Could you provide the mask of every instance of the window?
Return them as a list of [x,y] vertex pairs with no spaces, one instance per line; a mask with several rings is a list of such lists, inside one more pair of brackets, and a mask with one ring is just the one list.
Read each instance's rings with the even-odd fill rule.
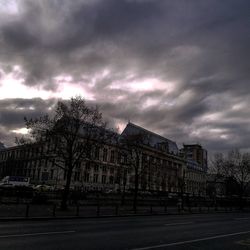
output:
[[103,150],[103,161],[106,162],[107,160],[107,149],[105,147]]
[[80,172],[76,171],[74,175],[74,181],[79,181],[80,177]]
[[52,168],[50,174],[50,179],[53,180],[54,176],[54,170]]
[[98,172],[99,168],[99,166],[97,165],[94,166],[94,171],[97,172]]
[[81,162],[79,161],[77,162],[76,163],[76,168],[79,168],[77,169],[81,168]]
[[41,147],[40,155],[42,156],[43,154],[43,147]]
[[110,173],[113,174],[114,172],[114,168],[112,166],[110,169]]
[[125,153],[124,158],[124,163],[127,164],[127,155]]
[[150,156],[149,160],[151,164],[154,163],[154,157]]
[[84,174],[84,182],[89,182],[89,174],[90,173],[86,172]]
[[117,162],[119,163],[123,162],[121,160],[121,153],[119,151],[117,157]]
[[114,184],[114,177],[112,176],[109,177],[109,182],[110,184]]
[[45,159],[44,164],[45,164],[45,168],[49,167],[48,166],[48,159]]
[[145,164],[148,160],[148,156],[145,154],[143,154],[142,158],[144,163],[145,161]]
[[87,149],[85,150],[87,150],[86,154],[87,158],[91,159],[91,145],[87,145]]
[[93,182],[96,183],[98,182],[98,174],[94,174]]
[[114,150],[111,150],[110,162],[114,163],[115,161],[115,154]]
[[86,170],[90,170],[90,162],[86,162],[86,164],[85,167],[86,165]]
[[103,173],[104,172],[108,171],[107,170],[107,167],[106,166],[102,166]]
[[32,179],[35,179],[35,174],[36,170],[34,168],[33,170]]
[[94,153],[95,159],[99,160],[99,153],[100,149],[97,145],[95,148],[95,152]]
[[39,181],[40,177],[40,170],[38,170],[37,174],[37,178]]
[[156,158],[156,164],[159,165],[160,165],[160,159],[158,158]]
[[102,184],[105,184],[106,182],[106,175],[102,175]]
[[27,176],[30,177],[31,175],[31,171],[30,167],[27,171]]
[[42,181],[48,181],[49,177],[49,174],[46,170],[42,172],[42,176],[41,177]]

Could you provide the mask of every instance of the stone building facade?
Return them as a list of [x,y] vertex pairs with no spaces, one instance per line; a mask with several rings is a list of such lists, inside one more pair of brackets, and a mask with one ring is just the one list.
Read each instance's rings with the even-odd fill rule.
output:
[[207,162],[207,152],[201,145],[197,144],[184,144],[182,149],[180,151],[182,155],[186,160],[186,192],[189,193],[196,195],[205,195],[206,191],[206,185],[207,167],[208,169]]
[[[126,127],[119,137],[120,139],[128,134],[142,133],[148,138],[147,143],[139,144],[139,190],[144,191],[180,192],[197,193],[202,190],[203,178],[206,174],[206,168],[194,159],[188,157],[185,150],[179,151],[176,143],[170,140],[129,122]],[[135,178],[135,170],[131,163],[132,158],[131,149],[122,144],[121,141],[113,144],[99,146],[96,144],[92,147],[89,159],[82,160],[74,169],[72,177],[71,187],[75,189],[107,191],[133,190]],[[63,188],[66,180],[66,172],[57,166],[57,158],[48,158],[44,152],[53,145],[44,145],[32,144],[34,145],[18,146],[4,149],[0,151],[0,178],[10,175],[24,176],[30,177],[31,183],[35,185],[40,184],[50,185],[57,189]]]

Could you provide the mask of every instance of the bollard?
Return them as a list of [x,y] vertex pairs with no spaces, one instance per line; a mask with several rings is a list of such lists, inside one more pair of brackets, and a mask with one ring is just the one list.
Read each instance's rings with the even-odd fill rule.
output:
[[29,216],[29,211],[30,205],[28,203],[26,206],[26,210],[25,217],[28,218]]
[[53,207],[52,216],[55,217],[56,215],[56,204],[54,204]]
[[134,214],[137,214],[137,205],[134,209]]
[[100,204],[98,202],[97,207],[97,217],[101,216],[100,215]]
[[167,203],[165,202],[164,208],[164,212],[167,213]]
[[79,204],[77,202],[76,207],[76,216],[79,216]]
[[118,216],[119,212],[119,205],[117,203],[115,206],[115,215]]

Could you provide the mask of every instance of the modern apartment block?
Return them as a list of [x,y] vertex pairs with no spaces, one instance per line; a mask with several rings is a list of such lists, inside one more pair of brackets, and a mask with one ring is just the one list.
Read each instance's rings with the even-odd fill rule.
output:
[[[186,192],[196,194],[203,194],[203,187],[205,187],[205,178],[207,167],[207,152],[199,145],[184,145],[184,147],[180,152],[175,142],[143,128],[132,123],[128,123],[124,130],[119,136],[119,142],[102,145],[94,144],[91,148],[91,152],[88,158],[83,159],[74,169],[72,177],[72,188],[87,190],[101,190],[105,191],[114,190],[133,190],[134,186],[136,171],[132,163],[134,150],[138,153],[137,172],[139,180],[139,189],[142,191],[161,191],[173,193],[178,192]],[[29,177],[34,185],[41,184],[45,184],[50,185],[56,188],[63,188],[66,180],[66,171],[58,167],[57,158],[46,157],[45,151],[55,145],[32,144],[34,145],[17,146],[0,150],[0,178],[10,175],[24,176]],[[131,148],[122,142],[125,137],[129,135],[136,135],[141,134],[146,140],[136,144],[136,148]]]

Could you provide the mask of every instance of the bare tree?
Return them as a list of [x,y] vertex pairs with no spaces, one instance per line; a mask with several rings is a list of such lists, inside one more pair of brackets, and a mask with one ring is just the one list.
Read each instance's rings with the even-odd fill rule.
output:
[[222,153],[215,153],[213,156],[212,160],[211,161],[211,167],[209,169],[211,174],[213,174],[217,176],[220,176],[224,174],[225,173],[224,162],[225,161],[224,156]]
[[250,180],[250,153],[241,153],[238,149],[234,149],[234,150],[229,151],[227,155],[225,156],[221,154],[216,154],[214,158],[213,167],[213,173],[214,171],[216,177],[218,178],[222,176],[237,183],[239,187],[239,193],[238,193],[240,200],[240,206],[242,209],[243,203],[243,197],[245,194],[247,188],[248,188]]
[[116,180],[115,180],[119,187],[119,191],[121,192],[121,205],[124,205],[125,203],[125,199],[127,183],[128,173],[128,168],[129,166],[127,160],[127,151],[123,148],[119,148],[118,153],[119,157],[118,158],[118,162],[119,164],[116,175]]
[[97,107],[91,107],[87,105],[82,97],[76,97],[67,102],[58,101],[54,114],[52,116],[46,115],[36,119],[25,119],[26,126],[30,133],[30,140],[19,140],[20,144],[27,143],[40,143],[46,147],[46,150],[43,150],[44,156],[49,159],[57,159],[54,163],[58,167],[63,169],[66,174],[66,182],[61,203],[61,208],[66,210],[69,194],[72,174],[75,167],[80,164],[81,161],[86,161],[91,159],[91,151],[94,145],[99,145],[97,146],[103,145],[106,141],[111,139],[110,135],[114,133],[108,133],[106,129],[106,124],[103,120],[102,115]]
[[209,169],[209,172],[211,176],[209,185],[207,185],[206,190],[206,191],[209,195],[209,196],[214,198],[214,202],[216,203],[217,191],[217,183],[220,179],[224,177],[228,174],[225,167],[225,158],[223,154],[221,153],[216,153],[213,155],[213,159],[212,157],[210,166],[211,165]]
[[144,167],[142,163],[143,146],[146,145],[149,139],[148,137],[149,136],[144,133],[138,133],[134,134],[127,134],[123,135],[122,139],[122,143],[126,148],[129,155],[128,159],[129,163],[128,163],[133,173],[134,194],[133,205],[133,209],[136,213],[137,207],[138,193],[140,185],[140,180],[144,173],[145,168]]
[[239,191],[240,205],[242,209],[243,203],[243,197],[247,188],[249,184],[250,178],[250,154],[248,153],[242,153],[238,150],[236,149],[229,152],[227,158],[225,162],[225,172],[227,176],[233,178],[239,185]]

